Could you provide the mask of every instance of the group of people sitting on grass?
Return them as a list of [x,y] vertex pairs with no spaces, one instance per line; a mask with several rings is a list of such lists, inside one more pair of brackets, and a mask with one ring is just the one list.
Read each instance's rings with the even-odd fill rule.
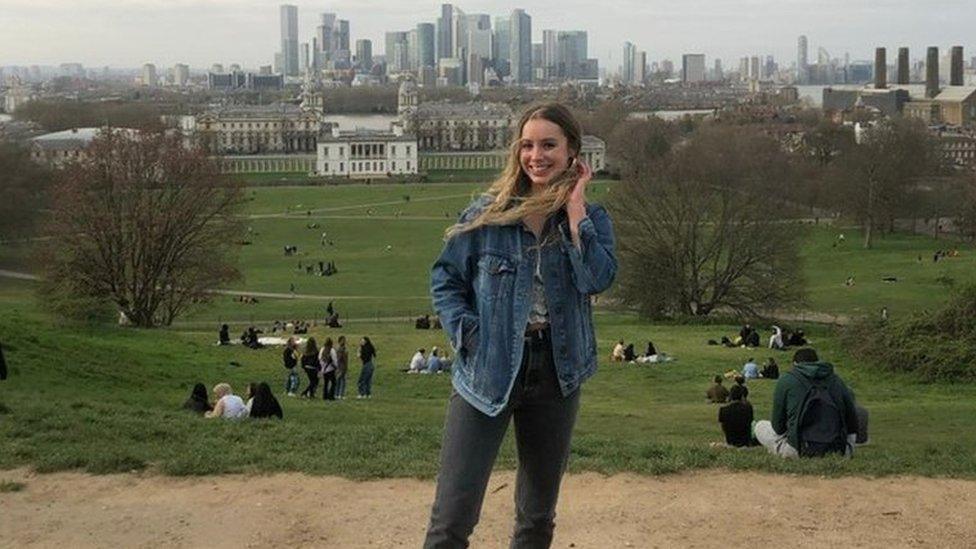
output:
[[219,383],[213,387],[213,401],[208,397],[206,387],[201,383],[196,383],[189,397],[184,403],[183,408],[208,418],[219,418],[235,420],[249,418],[283,418],[283,414],[280,404],[274,396],[268,383],[249,383],[246,399],[234,394],[232,387],[227,383]]
[[[852,457],[855,445],[867,443],[868,411],[857,404],[852,393],[830,363],[821,361],[813,348],[801,348],[794,353],[792,369],[781,376],[772,358],[763,370],[771,374],[765,377],[752,359],[747,362],[741,375],[734,375],[735,383],[729,390],[722,386],[723,376],[715,376],[713,385],[705,392],[709,402],[725,405],[719,410],[718,419],[725,437],[725,446],[734,447],[763,446],[771,453],[783,457],[817,457],[832,454]],[[770,420],[754,421],[754,411],[748,396],[747,380],[762,378],[776,379]]]
[[640,355],[636,355],[634,343],[626,344],[622,338],[615,345],[611,353],[610,362],[643,363],[654,363],[671,362],[673,358],[665,353],[659,352],[651,341],[648,340],[644,353]]
[[415,320],[415,329],[441,329],[442,327],[441,323],[438,316],[434,316],[432,320],[429,314],[426,314],[421,317],[417,317]]
[[[771,328],[772,333],[768,338],[768,348],[778,350],[785,350],[789,347],[801,347],[809,344],[803,330],[785,331],[774,324]],[[756,348],[761,346],[761,337],[758,331],[749,324],[745,324],[740,330],[739,334],[732,338],[722,335],[720,341],[708,340],[709,345],[720,345],[731,348],[740,347],[749,347]]]
[[412,357],[408,366],[404,371],[411,374],[440,374],[444,372],[450,372],[452,362],[451,358],[441,351],[438,347],[433,346],[428,357],[425,348],[419,348]]

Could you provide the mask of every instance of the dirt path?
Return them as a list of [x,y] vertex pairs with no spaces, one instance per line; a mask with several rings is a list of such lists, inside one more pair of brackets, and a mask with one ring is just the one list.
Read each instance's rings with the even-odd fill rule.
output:
[[[20,470],[0,472],[0,480],[24,483],[23,491],[0,493],[0,547],[342,547],[420,547],[433,491],[432,482],[402,479],[361,482],[296,474],[178,478],[143,474],[96,476],[72,473],[40,475]],[[555,548],[824,546],[849,547],[973,547],[976,533],[976,482],[917,478],[867,479],[831,479],[711,471],[656,478],[586,474],[567,476],[558,510]],[[513,474],[506,472],[493,475],[480,524],[472,540],[472,547],[506,547],[513,516]]]

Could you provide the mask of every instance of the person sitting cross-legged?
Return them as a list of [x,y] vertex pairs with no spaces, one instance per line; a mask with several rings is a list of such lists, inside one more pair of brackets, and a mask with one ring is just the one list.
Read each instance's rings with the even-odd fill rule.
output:
[[722,385],[722,376],[717,374],[714,378],[714,383],[706,392],[706,398],[712,403],[725,403],[729,396],[729,390]]
[[836,453],[852,457],[858,424],[853,395],[841,378],[835,374],[833,364],[820,361],[815,351],[810,348],[801,348],[794,354],[793,369],[783,374],[777,382],[774,392],[771,421],[759,421],[755,427],[755,435],[758,441],[772,453],[784,457],[813,457]]

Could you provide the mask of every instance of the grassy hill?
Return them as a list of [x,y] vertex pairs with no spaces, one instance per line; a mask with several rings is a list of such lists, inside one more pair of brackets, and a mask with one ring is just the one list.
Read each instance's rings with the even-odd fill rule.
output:
[[[169,330],[142,331],[111,326],[79,327],[49,316],[33,294],[33,283],[0,278],[0,336],[13,374],[0,387],[0,469],[28,465],[43,471],[79,468],[97,473],[147,468],[177,475],[233,472],[294,470],[354,477],[431,476],[435,473],[444,409],[451,385],[447,376],[409,376],[399,372],[416,348],[448,343],[440,331],[415,331],[409,321],[376,321],[380,318],[428,312],[427,272],[440,247],[440,236],[478,184],[249,188],[250,245],[240,247],[244,280],[229,289],[264,292],[309,294],[323,298],[260,298],[257,305],[243,305],[224,295]],[[596,316],[601,370],[586,386],[571,462],[572,469],[661,473],[705,466],[825,474],[976,476],[976,442],[964,435],[976,427],[976,386],[917,383],[913,377],[872,372],[845,355],[831,329],[806,326],[822,356],[833,362],[871,413],[872,442],[852,461],[826,460],[784,462],[760,452],[710,449],[707,443],[721,439],[716,407],[703,403],[710,376],[741,366],[746,358],[774,356],[785,367],[788,354],[713,347],[704,342],[738,330],[733,326],[650,325],[628,315],[602,312]],[[239,391],[250,381],[268,381],[279,395],[284,373],[277,349],[252,350],[213,346],[218,321],[255,322],[266,328],[272,319],[321,317],[329,295],[348,322],[344,330],[313,329],[316,338],[345,334],[352,343],[369,334],[380,350],[374,400],[325,403],[280,397],[287,418],[282,422],[211,422],[191,416],[178,409],[194,383],[228,381]],[[873,313],[884,304],[895,314],[941,301],[948,292],[939,278],[972,279],[974,271],[972,248],[961,248],[961,257],[931,263],[933,250],[957,245],[922,237],[889,236],[868,252],[857,247],[857,232],[845,228],[845,244],[833,247],[838,228],[812,228],[803,252],[812,310],[840,314]],[[612,343],[621,338],[641,346],[649,339],[679,361],[663,366],[623,366],[606,362]],[[751,382],[750,395],[758,417],[769,417],[772,382]],[[0,246],[0,268],[27,269],[28,246]],[[330,277],[311,276],[297,269],[297,261],[335,260],[340,274]],[[498,466],[514,465],[514,446],[507,439]],[[284,257],[285,244],[299,246],[300,256]],[[598,201],[608,187],[600,182],[591,196]],[[360,365],[352,364],[350,393]],[[857,282],[852,288],[842,284],[852,274]],[[898,283],[881,282],[883,276],[897,276]],[[321,244],[323,230],[334,244]]]

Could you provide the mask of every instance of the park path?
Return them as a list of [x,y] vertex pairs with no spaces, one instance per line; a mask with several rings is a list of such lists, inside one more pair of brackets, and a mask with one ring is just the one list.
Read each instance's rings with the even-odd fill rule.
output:
[[[449,199],[465,197],[471,198],[473,194],[472,192],[461,194],[444,195],[433,197],[427,197],[413,198],[408,202],[402,199],[388,201],[351,205],[309,209],[303,211],[314,214],[339,211],[358,210],[364,208],[368,208],[395,205],[402,205],[410,203],[423,202],[441,201]],[[306,217],[305,213],[295,212],[290,212],[282,213],[251,214],[246,217],[249,219],[259,219],[293,217]]]
[[[368,300],[387,299],[391,296],[367,295],[327,295],[291,293],[265,292],[231,289],[212,289],[207,292],[215,295],[238,296],[247,296],[274,299],[305,300],[318,301],[357,300]],[[780,322],[827,324],[843,326],[851,323],[853,319],[850,315],[812,311],[770,311],[766,316]],[[342,322],[398,322],[412,319],[415,317],[399,316],[383,317],[344,318]],[[36,275],[8,270],[0,269],[0,278],[9,278],[36,281],[40,279]],[[190,325],[211,325],[213,321],[193,321],[181,322],[177,321],[173,326]],[[396,299],[424,301],[431,299],[429,295],[421,296],[398,296]],[[232,321],[228,318],[229,322],[250,323],[271,323],[275,320],[246,320]]]
[[[25,469],[0,472],[0,480],[22,485],[21,491],[0,492],[0,547],[214,547],[218,548],[301,547],[382,548],[422,546],[435,483],[416,479],[385,479],[361,482],[335,477],[315,477],[297,473],[177,477],[140,473],[93,476],[79,473],[35,474]],[[909,547],[972,548],[976,533],[976,481],[938,478],[898,477],[874,479],[855,477],[835,478],[710,470],[663,476],[572,474],[565,476],[558,504],[553,547],[587,549],[678,547],[720,548],[729,547]],[[473,547],[505,547],[512,529],[514,473],[502,470],[491,476],[480,521],[471,540]],[[328,512],[307,513],[327,505]]]

